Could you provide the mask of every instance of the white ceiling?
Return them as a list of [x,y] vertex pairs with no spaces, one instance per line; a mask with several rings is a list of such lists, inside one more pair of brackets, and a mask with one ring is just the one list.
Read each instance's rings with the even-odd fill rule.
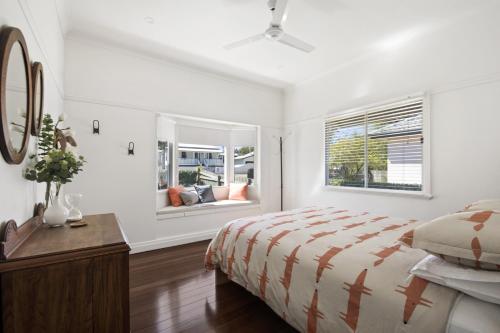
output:
[[[432,31],[436,31],[442,26],[475,12],[488,10],[490,6],[498,4],[498,0],[289,0],[288,17],[284,25],[285,31],[315,46],[315,50],[309,54],[265,40],[229,51],[222,46],[264,31],[268,26],[271,16],[265,0],[66,0],[64,4],[66,15],[66,27],[69,35],[80,35],[105,40],[157,56],[163,57],[212,71],[278,87],[299,83],[334,69],[362,56]],[[153,18],[154,23],[145,22],[147,17]]]

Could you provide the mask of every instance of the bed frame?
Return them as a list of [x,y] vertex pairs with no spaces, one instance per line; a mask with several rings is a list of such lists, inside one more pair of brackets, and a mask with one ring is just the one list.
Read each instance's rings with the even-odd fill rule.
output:
[[215,285],[217,286],[225,284],[232,282],[228,277],[226,273],[224,273],[218,266],[215,271]]

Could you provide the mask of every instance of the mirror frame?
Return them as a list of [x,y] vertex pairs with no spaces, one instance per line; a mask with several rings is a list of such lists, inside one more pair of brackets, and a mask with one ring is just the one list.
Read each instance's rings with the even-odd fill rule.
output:
[[[22,33],[19,29],[12,27],[5,27],[0,33],[0,119],[1,123],[0,130],[0,150],[5,160],[9,164],[21,164],[27,152],[29,140],[31,132],[32,120],[32,73],[29,55],[27,45],[24,37]],[[25,132],[23,138],[21,150],[16,151],[12,145],[9,129],[6,106],[6,83],[9,60],[12,48],[17,42],[21,47],[26,76],[26,85],[27,89],[26,104],[26,113]]]
[[[43,65],[39,62],[34,62],[32,65],[32,74],[33,90],[32,88],[33,95],[32,114],[31,131],[31,135],[35,136],[39,136],[41,129],[43,121],[44,97],[44,78]],[[37,97],[36,92],[40,82],[40,107],[37,111],[36,107],[37,101]],[[37,113],[38,115],[38,124],[36,118]]]

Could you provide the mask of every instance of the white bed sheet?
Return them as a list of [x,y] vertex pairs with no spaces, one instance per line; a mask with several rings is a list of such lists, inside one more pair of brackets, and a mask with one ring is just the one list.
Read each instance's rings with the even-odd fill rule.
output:
[[500,305],[495,304],[482,301],[464,294],[461,294],[457,299],[449,317],[446,333],[496,333],[500,332]]

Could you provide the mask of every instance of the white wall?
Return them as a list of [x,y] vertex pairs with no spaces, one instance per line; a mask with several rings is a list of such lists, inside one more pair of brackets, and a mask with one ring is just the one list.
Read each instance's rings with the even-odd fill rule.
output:
[[[13,26],[19,28],[23,33],[26,40],[31,61],[38,61],[43,64],[45,76],[45,88],[44,111],[57,116],[63,109],[63,76],[64,42],[62,32],[58,23],[57,9],[53,0],[44,1],[32,0],[1,0],[0,5],[0,27]],[[21,165],[8,165],[0,156],[0,222],[14,219],[19,224],[32,217],[34,204],[43,200],[44,186],[39,186],[27,181],[21,176],[25,163]],[[30,137],[30,151],[34,151],[36,137]]]
[[[473,16],[416,37],[405,44],[396,45],[359,58],[322,76],[287,90],[285,97],[285,177],[286,207],[290,208],[313,204],[326,204],[402,216],[429,218],[460,209],[467,203],[481,198],[500,197],[500,156],[499,152],[500,134],[500,24],[500,10]],[[323,188],[323,118],[326,114],[402,96],[418,91],[430,91],[431,97],[432,191],[435,197],[431,200],[334,191]]]
[[[279,146],[274,137],[280,137],[282,121],[282,93],[278,90],[200,71],[162,60],[150,58],[122,49],[70,37],[66,42],[65,69],[66,111],[69,115],[69,122],[76,131],[80,152],[88,161],[83,172],[66,190],[83,193],[82,209],[85,214],[114,211],[118,214],[131,243],[144,243],[166,238],[174,238],[180,235],[203,231],[203,225],[199,223],[199,230],[193,230],[193,224],[187,227],[158,222],[155,217],[156,209],[156,127],[155,118],[157,112],[251,124],[260,126],[261,153],[262,168],[261,207],[263,211],[279,210],[279,199],[276,195],[279,191]],[[93,118],[101,122],[101,135],[91,135]],[[135,141],[136,155],[127,157],[126,146],[129,141]]]

